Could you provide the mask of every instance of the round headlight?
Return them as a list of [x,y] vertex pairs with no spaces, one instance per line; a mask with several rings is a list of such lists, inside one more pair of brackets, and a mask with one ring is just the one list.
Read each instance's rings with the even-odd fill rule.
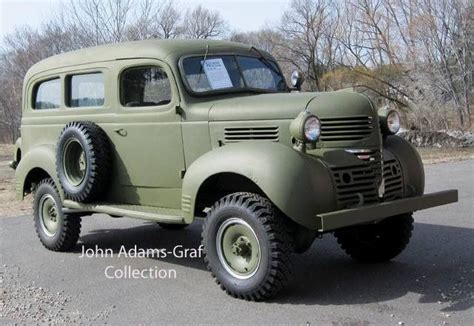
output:
[[312,114],[307,111],[303,111],[294,119],[290,125],[290,132],[293,137],[297,140],[301,142],[315,142],[319,138],[321,131],[321,125],[320,121],[316,116]]
[[399,131],[400,127],[400,117],[398,113],[398,112],[391,110],[387,115],[386,121],[388,132],[389,130],[392,134],[396,134]]
[[290,79],[292,87],[293,87],[298,90],[300,89],[302,84],[303,84],[304,80],[303,76],[299,71],[295,70],[291,75],[291,77]]
[[304,124],[304,133],[306,140],[312,142],[316,141],[319,137],[321,132],[321,124],[319,119],[315,116],[309,116],[306,120]]

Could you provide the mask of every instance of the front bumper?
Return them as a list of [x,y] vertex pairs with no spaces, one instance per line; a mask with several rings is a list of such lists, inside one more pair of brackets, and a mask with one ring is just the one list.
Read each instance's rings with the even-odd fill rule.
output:
[[447,190],[439,192],[427,194],[421,196],[401,199],[378,204],[341,210],[319,214],[316,216],[319,221],[318,231],[325,232],[353,225],[365,223],[374,223],[388,217],[410,212],[453,203],[458,201],[458,190]]

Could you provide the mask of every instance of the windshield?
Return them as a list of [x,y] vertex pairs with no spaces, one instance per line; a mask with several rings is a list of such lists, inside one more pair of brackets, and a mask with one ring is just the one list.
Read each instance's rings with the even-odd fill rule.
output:
[[205,61],[203,56],[191,57],[184,58],[182,62],[182,68],[184,77],[188,86],[192,92],[197,93],[230,92],[239,91],[274,92],[286,91],[287,89],[284,79],[276,63],[267,59],[247,56],[227,55],[208,55]]

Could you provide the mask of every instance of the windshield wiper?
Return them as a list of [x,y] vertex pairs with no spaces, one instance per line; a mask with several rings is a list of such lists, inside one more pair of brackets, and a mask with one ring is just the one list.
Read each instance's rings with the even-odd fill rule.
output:
[[203,70],[205,63],[206,65],[206,61],[208,54],[209,50],[209,46],[207,43],[206,47],[206,51],[204,56],[201,65],[199,72],[198,80],[197,81],[197,85],[199,85],[199,84]]
[[256,52],[259,56],[260,61],[266,66],[270,69],[276,74],[281,77],[281,74],[279,70],[275,68],[271,62],[265,57],[261,51],[256,48],[257,47],[252,46],[251,49],[252,50]]

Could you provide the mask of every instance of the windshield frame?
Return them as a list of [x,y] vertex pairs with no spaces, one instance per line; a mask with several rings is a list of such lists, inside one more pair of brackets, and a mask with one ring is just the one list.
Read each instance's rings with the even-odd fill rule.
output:
[[[178,61],[179,74],[182,82],[187,92],[193,96],[198,97],[203,97],[216,96],[226,94],[251,93],[259,94],[278,93],[286,93],[290,91],[285,78],[278,64],[274,58],[266,56],[264,58],[268,61],[274,63],[276,69],[281,75],[285,88],[284,90],[273,90],[260,88],[244,87],[235,88],[237,87],[211,90],[202,92],[195,92],[189,84],[184,71],[183,63],[185,59],[190,58],[203,57],[204,59],[205,54],[188,54],[180,57]],[[239,53],[237,52],[217,52],[208,54],[206,60],[216,56],[222,56],[247,57],[256,59],[262,61],[261,57],[253,55]],[[236,62],[237,58],[235,58]]]

